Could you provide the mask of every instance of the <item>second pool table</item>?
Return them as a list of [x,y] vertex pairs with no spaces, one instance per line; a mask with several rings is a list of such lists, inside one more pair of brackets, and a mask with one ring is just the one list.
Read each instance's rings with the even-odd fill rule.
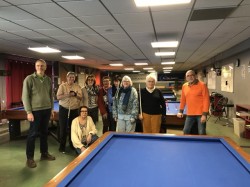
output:
[[178,101],[170,101],[166,102],[166,122],[162,125],[176,125],[183,126],[185,122],[186,116],[186,108],[184,111],[184,116],[183,118],[179,118],[178,119],[177,114],[179,110],[180,102]]
[[[15,108],[14,108],[3,111],[3,118],[5,118],[9,120],[9,130],[10,140],[13,140],[19,138],[21,134],[21,129],[20,124],[21,120],[25,120],[27,119],[27,115],[24,109],[24,107],[17,107]],[[59,103],[58,101],[54,101],[54,109],[55,113],[54,114],[54,118],[50,120],[58,121],[59,115],[58,116],[59,110]]]

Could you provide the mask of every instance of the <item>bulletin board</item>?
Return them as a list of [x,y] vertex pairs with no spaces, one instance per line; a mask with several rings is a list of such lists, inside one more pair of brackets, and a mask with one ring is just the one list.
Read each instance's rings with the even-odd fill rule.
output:
[[209,71],[207,75],[207,85],[209,89],[216,89],[216,72],[214,71]]
[[229,65],[222,66],[221,73],[221,91],[229,92],[233,92],[233,73],[234,65],[232,64],[227,64]]

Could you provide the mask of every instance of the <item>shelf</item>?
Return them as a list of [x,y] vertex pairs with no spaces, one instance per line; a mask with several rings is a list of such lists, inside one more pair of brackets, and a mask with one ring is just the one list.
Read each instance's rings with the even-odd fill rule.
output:
[[245,111],[239,111],[237,112],[236,110],[236,115],[239,116],[250,116],[250,113],[249,113]]
[[245,124],[249,124],[250,122],[250,105],[236,105],[236,117],[238,117],[244,120],[245,122]]

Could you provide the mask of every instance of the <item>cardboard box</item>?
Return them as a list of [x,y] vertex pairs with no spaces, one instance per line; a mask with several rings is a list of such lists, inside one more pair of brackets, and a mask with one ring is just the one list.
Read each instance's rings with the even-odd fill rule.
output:
[[244,137],[245,129],[245,121],[243,119],[239,118],[233,118],[234,126],[234,132],[237,136],[242,137]]

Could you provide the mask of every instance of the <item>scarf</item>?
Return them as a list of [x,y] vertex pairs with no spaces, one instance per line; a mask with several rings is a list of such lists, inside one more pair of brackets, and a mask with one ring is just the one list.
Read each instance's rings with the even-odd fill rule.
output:
[[94,86],[88,87],[90,86],[86,86],[87,93],[92,96],[97,96],[99,88],[98,90],[98,87]]
[[131,86],[130,86],[127,88],[121,87],[118,94],[118,98],[120,98],[121,93],[125,93],[125,95],[122,102],[122,110],[125,111],[127,110],[127,108],[129,100],[131,93],[131,89],[132,91]]

